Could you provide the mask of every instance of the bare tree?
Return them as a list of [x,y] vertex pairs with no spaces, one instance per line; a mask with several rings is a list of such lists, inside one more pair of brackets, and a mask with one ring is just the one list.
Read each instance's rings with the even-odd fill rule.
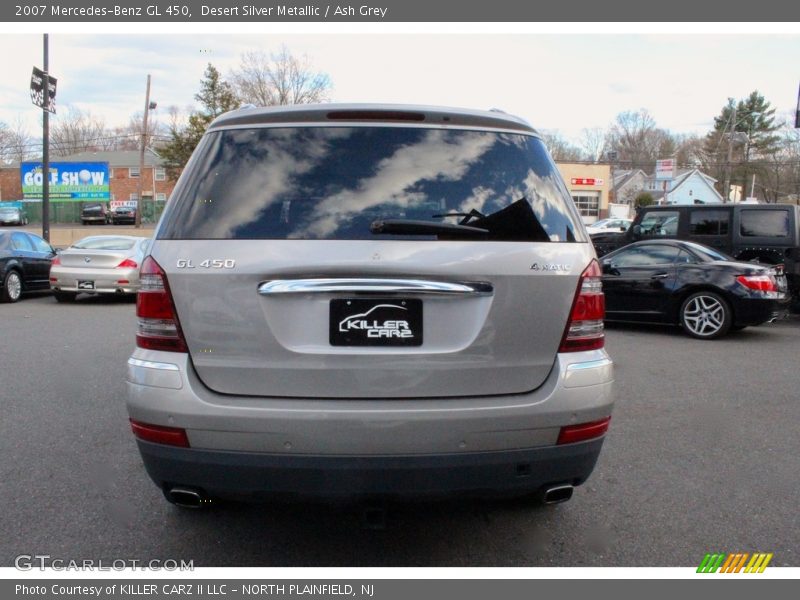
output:
[[646,171],[653,170],[656,160],[672,156],[676,150],[676,143],[668,131],[657,128],[655,120],[645,108],[637,111],[627,111],[620,113],[610,127],[607,138],[607,148],[618,153],[620,163],[629,168],[640,168]]
[[39,145],[28,132],[24,124],[19,117],[15,122],[10,124],[0,121],[0,163],[20,162],[36,156]]
[[606,131],[598,127],[593,128],[585,128],[581,130],[580,145],[587,159],[596,162],[600,161],[604,154],[606,143]]
[[239,68],[233,71],[230,79],[238,96],[243,103],[250,103],[261,106],[303,104],[324,102],[328,100],[331,87],[331,81],[328,75],[314,70],[307,56],[295,57],[284,45],[279,52],[268,54],[262,51],[253,51],[243,54]]
[[580,148],[572,144],[556,130],[540,131],[543,140],[553,160],[557,162],[574,162],[584,160],[584,155]]
[[50,140],[51,150],[54,155],[62,156],[80,152],[106,150],[113,148],[113,137],[107,132],[104,121],[100,118],[92,116],[90,112],[85,112],[74,106],[70,106],[55,119],[50,132]]

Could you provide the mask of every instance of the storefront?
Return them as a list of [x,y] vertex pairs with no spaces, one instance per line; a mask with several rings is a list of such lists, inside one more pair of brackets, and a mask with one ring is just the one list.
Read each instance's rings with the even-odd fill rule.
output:
[[609,195],[612,183],[610,166],[601,164],[567,163],[557,163],[558,168],[573,199],[585,223],[589,224],[607,216],[608,211]]

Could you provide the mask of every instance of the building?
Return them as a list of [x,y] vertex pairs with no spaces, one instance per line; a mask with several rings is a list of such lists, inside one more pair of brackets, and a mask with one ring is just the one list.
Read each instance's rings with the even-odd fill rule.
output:
[[648,180],[648,176],[642,169],[636,169],[632,170],[617,170],[613,172],[613,188],[612,201],[617,203],[633,205],[637,196],[647,186]]
[[[145,153],[144,168],[140,174],[139,150],[85,152],[64,156],[52,156],[51,162],[67,163],[72,162],[78,163],[97,162],[108,163],[109,171],[110,206],[126,204],[134,206],[138,205],[138,188],[140,177],[142,181],[143,208],[142,215],[153,219],[157,218],[177,182],[169,177],[163,159],[154,151],[148,148]],[[21,172],[19,163],[0,165],[0,201],[13,201],[22,199]],[[73,222],[78,220],[80,201],[62,201],[52,200],[54,210],[50,213],[56,221]],[[32,205],[30,212],[34,218],[41,213]]]
[[583,163],[574,163],[558,162],[557,166],[572,197],[585,223],[589,224],[607,216],[610,193],[612,189],[611,171],[609,164]]
[[723,196],[713,187],[717,180],[703,173],[697,169],[680,169],[671,180],[656,180],[654,175],[648,176],[644,190],[650,194],[656,203],[664,203],[666,194],[666,203],[678,205],[707,204],[723,203]]

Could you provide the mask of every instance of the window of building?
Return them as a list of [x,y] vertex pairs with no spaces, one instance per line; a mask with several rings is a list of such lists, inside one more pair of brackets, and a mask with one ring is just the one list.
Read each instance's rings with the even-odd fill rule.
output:
[[130,178],[138,178],[140,175],[140,171],[139,167],[129,167],[128,170],[128,174]]
[[155,168],[155,172],[154,177],[156,181],[164,181],[166,178],[166,172],[164,168]]
[[699,210],[690,212],[690,222],[689,229],[690,235],[727,235],[729,231],[730,211],[726,210]]
[[155,198],[157,202],[165,202],[166,200],[166,194],[164,193],[156,193],[156,198]]
[[133,192],[135,193],[130,193],[129,198],[129,200],[134,201],[138,201],[138,193],[137,193]]
[[599,195],[573,195],[572,198],[581,215],[585,217],[595,217],[599,216]]

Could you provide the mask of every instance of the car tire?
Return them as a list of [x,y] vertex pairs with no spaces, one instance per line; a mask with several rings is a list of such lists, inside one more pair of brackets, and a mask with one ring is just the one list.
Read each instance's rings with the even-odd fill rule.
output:
[[3,279],[2,289],[0,289],[0,302],[9,303],[17,302],[21,296],[22,290],[22,280],[18,271],[14,270],[10,270]]
[[694,338],[707,340],[720,338],[728,332],[732,325],[732,311],[727,301],[717,293],[709,291],[700,291],[692,294],[685,299],[681,306],[680,313],[680,325],[687,334]]
[[78,293],[54,291],[53,295],[58,303],[71,303],[75,302]]

